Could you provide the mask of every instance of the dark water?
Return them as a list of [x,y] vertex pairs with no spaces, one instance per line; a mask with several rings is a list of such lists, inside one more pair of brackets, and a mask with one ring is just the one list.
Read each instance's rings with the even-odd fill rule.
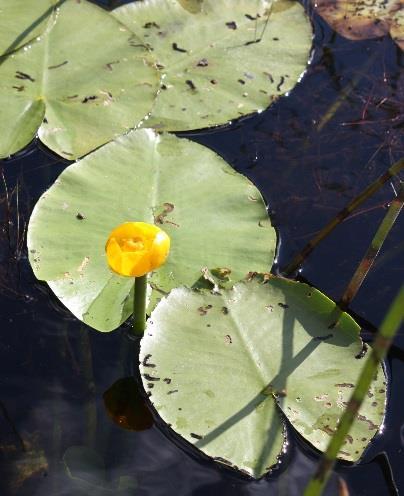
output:
[[[117,380],[130,374],[131,365],[125,356],[127,344],[124,331],[101,334],[77,322],[56,300],[46,286],[36,281],[28,264],[25,243],[25,231],[31,210],[38,198],[68,164],[35,142],[26,151],[1,163],[0,194],[0,323],[0,496],[94,495],[157,496],[264,495],[299,496],[316,464],[317,454],[289,429],[289,450],[279,470],[273,475],[256,482],[247,480],[200,457],[158,426],[139,432],[123,430],[112,422],[104,407],[102,394]],[[288,97],[282,98],[267,111],[224,128],[207,132],[185,133],[189,137],[213,149],[256,184],[266,198],[281,240],[278,261],[280,269],[344,205],[404,154],[404,55],[389,38],[351,42],[330,31],[322,20],[312,15],[315,31],[313,59],[304,78]],[[404,406],[401,389],[404,376],[404,330],[400,331],[386,364],[390,375],[389,401],[385,427],[359,465],[338,464],[327,494],[337,494],[336,482],[338,475],[345,479],[351,496],[394,495],[392,477],[400,491],[404,492]],[[369,243],[393,196],[396,182],[392,181],[348,219],[314,252],[303,268],[302,277],[334,299],[339,298]],[[366,339],[370,339],[404,279],[404,218],[402,214],[391,232],[376,263],[351,307],[364,327]],[[84,485],[68,475],[62,458],[71,446],[88,446],[97,454],[87,457],[93,464],[96,455],[105,464],[105,481],[101,488],[99,480]],[[319,123],[338,98],[342,103],[329,122],[319,131]],[[118,477],[129,477],[138,486],[119,492],[116,488]],[[349,95],[342,99],[345,89],[350,87]]]

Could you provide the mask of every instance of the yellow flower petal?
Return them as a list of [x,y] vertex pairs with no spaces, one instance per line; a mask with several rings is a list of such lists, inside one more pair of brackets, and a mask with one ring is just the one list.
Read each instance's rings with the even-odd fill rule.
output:
[[126,276],[139,277],[161,266],[167,258],[170,246],[170,239],[166,233],[156,226],[141,222],[127,222],[115,228],[110,234],[106,244],[106,252],[108,264],[113,271],[121,275]]

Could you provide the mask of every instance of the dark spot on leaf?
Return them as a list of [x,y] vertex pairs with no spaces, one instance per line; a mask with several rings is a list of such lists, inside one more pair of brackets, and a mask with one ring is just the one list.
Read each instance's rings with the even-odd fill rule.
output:
[[210,82],[211,84],[216,85],[218,83],[217,80],[213,79],[211,79]]
[[317,336],[312,339],[315,341],[323,341],[329,339],[333,337],[333,334],[326,334],[328,335],[321,336]]
[[170,384],[171,382],[171,378],[164,378],[163,381],[164,382],[167,384]]
[[106,64],[105,63],[105,68],[110,71],[114,70],[113,69],[113,65],[117,64],[121,61],[118,60],[117,61],[113,61]]
[[43,119],[43,123],[45,124],[48,124],[48,121],[46,117]]
[[198,308],[198,311],[201,316],[205,316],[210,308],[212,308],[212,305],[206,305]]
[[232,344],[232,339],[230,335],[228,333],[226,336],[225,334],[224,340],[226,344]]
[[178,391],[178,389],[174,389],[176,390],[171,390],[166,393],[169,395],[179,392]]
[[194,91],[195,89],[196,91],[196,86],[194,84],[192,80],[186,80],[186,83],[190,89]]
[[260,17],[261,16],[257,13],[255,17],[249,14],[245,14],[245,17],[248,19],[253,21]]
[[242,79],[238,79],[238,82],[243,85],[245,85],[245,81]]
[[150,389],[152,389],[154,387],[154,383],[147,383],[147,387]]
[[51,66],[48,67],[49,70],[56,69],[61,67],[69,63],[68,62],[66,59],[65,61],[59,64]]
[[378,426],[369,419],[366,418],[366,416],[358,414],[358,416],[357,418],[361,421],[368,423],[369,427],[369,430],[378,430]]
[[16,71],[16,76],[14,76],[18,79],[24,80],[28,80],[32,82],[35,82],[35,79],[33,78],[28,74],[20,71]]
[[25,90],[25,86],[23,85],[19,85],[21,86],[13,86],[12,88],[16,89],[19,92],[21,92]]
[[194,433],[190,433],[190,436],[196,439],[201,439],[204,437],[202,436]]
[[76,219],[80,220],[84,220],[85,218],[85,217],[82,213],[78,212],[76,215]]
[[229,312],[228,308],[224,306],[222,308],[222,313],[225,315],[227,315]]
[[186,50],[182,48],[178,47],[177,43],[172,43],[172,49],[179,52],[183,53],[187,53],[187,50]]
[[153,22],[148,22],[144,24],[143,28],[147,29],[151,29],[149,28],[156,27],[154,28],[160,29],[160,27],[156,22],[152,21]]
[[280,307],[285,309],[289,308],[289,305],[285,304],[281,302],[278,302],[278,306],[280,306]]
[[267,76],[271,83],[275,83],[274,82],[273,76],[270,73],[266,72],[262,73]]
[[278,84],[276,89],[278,90],[276,91],[281,91],[281,88],[285,81],[285,80],[284,76],[281,76],[279,84]]
[[222,458],[224,457],[215,457],[213,458],[214,460],[227,465],[230,466],[234,465],[231,463],[233,462],[227,461],[229,460]]
[[343,387],[350,388],[354,388],[354,384],[350,383],[338,383],[340,384],[335,384],[336,387]]
[[94,95],[90,95],[92,96],[85,97],[82,101],[83,105],[84,104],[90,101],[94,101],[94,100],[98,99],[98,97]]
[[160,378],[156,377],[154,377],[146,373],[144,374],[143,375],[144,379],[146,379],[148,381],[160,381]]
[[153,368],[157,366],[156,365],[152,363],[149,362],[149,360],[152,356],[151,354],[147,354],[144,358],[142,364],[145,367],[149,367]]
[[195,64],[199,67],[206,67],[210,64],[208,64],[208,60],[206,58],[202,58],[204,59],[199,60],[197,64]]
[[363,342],[362,345],[362,349],[355,357],[356,359],[360,359],[364,357],[366,355],[368,348],[367,344]]
[[167,86],[164,84],[162,84],[161,87],[162,90],[167,90]]
[[237,29],[237,25],[236,22],[232,21],[228,22],[226,22],[226,26],[230,29],[235,30]]
[[279,39],[280,38],[276,37],[271,38],[274,40],[272,41],[279,41]]

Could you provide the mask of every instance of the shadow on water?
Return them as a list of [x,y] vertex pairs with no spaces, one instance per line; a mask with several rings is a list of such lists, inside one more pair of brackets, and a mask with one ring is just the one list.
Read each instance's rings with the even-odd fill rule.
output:
[[[84,447],[90,473],[96,470],[99,476],[91,494],[174,496],[246,495],[250,496],[299,496],[316,465],[317,453],[306,445],[286,421],[289,446],[286,468],[275,475],[255,482],[241,478],[192,453],[160,425],[141,431],[122,430],[112,421],[104,407],[102,396],[115,382],[129,375],[122,365],[122,333],[100,334],[79,324],[61,305],[46,286],[36,281],[28,264],[24,241],[29,215],[37,199],[69,163],[34,143],[23,152],[1,163],[0,224],[0,318],[3,326],[0,344],[0,494],[6,496],[77,496],[83,489],[67,470],[64,456],[70,447]],[[238,121],[225,128],[183,134],[213,149],[256,184],[268,202],[281,239],[278,266],[285,266],[296,252],[337,212],[353,197],[403,155],[404,91],[403,54],[388,37],[358,42],[345,40],[329,30],[322,20],[313,15],[316,35],[313,59],[303,80],[288,97],[282,98],[262,114]],[[339,473],[347,482],[351,496],[394,495],[389,469],[399,489],[404,490],[404,475],[402,468],[404,408],[399,400],[404,373],[404,334],[402,330],[389,356],[390,397],[384,432],[373,443],[361,464],[354,466],[339,464],[326,494],[335,495]],[[301,275],[332,298],[339,298],[372,237],[374,228],[383,216],[394,187],[393,181],[350,217],[312,254]],[[404,265],[403,216],[401,216],[352,307],[369,336],[378,325],[403,278]],[[312,340],[296,355],[292,356],[293,332],[284,332],[280,373],[271,382],[280,391],[287,387],[287,377],[320,343]],[[226,428],[246,415],[268,396],[258,395],[221,427]],[[26,31],[8,48],[12,50],[28,35]],[[338,106],[326,123],[324,117],[333,105]],[[370,55],[375,58],[370,69],[364,66]],[[284,328],[293,329],[293,322],[285,319]],[[118,2],[99,1],[104,7]],[[275,434],[268,430],[267,441]]]

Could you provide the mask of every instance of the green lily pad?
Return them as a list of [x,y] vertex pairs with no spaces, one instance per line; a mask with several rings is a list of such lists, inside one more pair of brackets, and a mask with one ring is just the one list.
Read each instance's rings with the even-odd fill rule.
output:
[[142,2],[134,2],[114,10],[112,14],[128,27],[146,44],[152,48],[163,75],[161,90],[150,118],[146,122],[147,127],[168,130],[189,130],[223,124],[232,119],[254,112],[262,111],[281,95],[291,90],[304,72],[308,61],[312,38],[311,26],[302,6],[295,1],[279,0],[272,2],[264,0],[244,0],[235,2],[230,0],[206,0],[202,2],[167,0],[149,0]]
[[242,279],[249,270],[262,271],[269,270],[273,262],[276,240],[275,232],[269,221],[264,202],[259,192],[249,180],[237,173],[221,158],[206,147],[169,135],[159,135],[151,130],[137,130],[108,144],[67,168],[38,202],[31,216],[28,231],[28,244],[30,261],[36,276],[46,281],[58,297],[77,317],[98,330],[107,331],[114,329],[132,313],[132,298],[130,294],[134,279],[116,275],[108,269],[104,249],[110,230],[126,221],[144,221],[161,226],[171,238],[171,250],[166,264],[148,278],[153,291],[150,309],[158,299],[175,287],[182,285],[192,286],[201,276],[203,267],[233,267],[232,272],[225,277],[234,281]]
[[[31,42],[0,61],[0,158],[5,157],[21,149],[32,140],[37,132],[42,142],[63,157],[72,159],[85,154],[137,125],[150,112],[160,81],[159,75],[148,51],[131,32],[105,11],[86,1],[67,0],[54,9],[48,9],[45,32]],[[43,13],[44,2],[24,0],[28,14],[21,19],[29,23],[35,11],[39,18]],[[3,8],[7,19],[19,15],[21,10],[15,7],[13,2],[7,2]],[[15,21],[22,30],[22,21]]]
[[[364,360],[356,358],[362,351],[359,327],[349,315],[343,313],[335,327],[336,305],[319,291],[305,284],[267,275],[265,284],[255,279],[238,283],[233,289],[214,292],[176,288],[157,306],[150,318],[141,344],[140,365],[143,383],[155,408],[165,422],[188,441],[216,460],[243,471],[257,479],[277,463],[284,441],[283,425],[279,413],[283,412],[298,432],[317,449],[325,450],[359,375]],[[381,367],[339,456],[346,460],[355,461],[359,459],[382,423],[386,397],[385,375]]]
[[0,57],[14,51],[42,34],[46,27],[49,16],[57,3],[61,3],[65,0],[37,0],[33,1],[21,0],[0,0]]

